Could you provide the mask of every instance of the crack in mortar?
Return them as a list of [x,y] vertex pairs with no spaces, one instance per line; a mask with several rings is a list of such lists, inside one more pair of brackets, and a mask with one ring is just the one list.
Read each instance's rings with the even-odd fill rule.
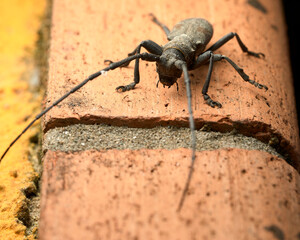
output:
[[[216,121],[205,121],[204,119],[200,118],[195,119],[195,123],[196,129],[201,129],[207,125],[209,126],[209,131],[224,133],[234,131],[246,137],[252,137],[272,147],[290,165],[300,172],[300,154],[291,141],[284,138],[278,130],[272,128],[272,126],[262,122],[250,120],[238,121],[232,121],[228,116],[223,118],[220,118]],[[46,133],[52,129],[59,127],[65,127],[73,125],[82,124],[90,125],[93,124],[105,124],[111,126],[121,127],[125,125],[131,128],[139,128],[143,129],[154,128],[158,126],[166,127],[170,126],[181,127],[188,127],[188,118],[175,118],[166,120],[162,118],[129,118],[119,117],[109,118],[101,116],[86,115],[75,118],[59,119],[53,118],[44,125],[43,131]],[[218,117],[217,115],[212,117]]]

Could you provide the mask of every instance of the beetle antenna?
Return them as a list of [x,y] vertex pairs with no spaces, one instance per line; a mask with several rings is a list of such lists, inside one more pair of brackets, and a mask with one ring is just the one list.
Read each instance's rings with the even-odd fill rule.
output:
[[6,149],[2,155],[0,159],[0,163],[5,156],[9,150],[14,144],[31,126],[39,119],[55,106],[59,104],[61,102],[71,94],[75,92],[85,85],[85,84],[101,75],[106,74],[107,71],[112,70],[132,61],[132,60],[140,58],[143,60],[150,61],[158,61],[159,57],[158,55],[147,53],[143,53],[141,54],[137,54],[126,58],[117,62],[112,63],[107,67],[91,75],[86,79],[72,89],[67,93],[57,100],[50,106],[37,115],[25,128],[10,144]]
[[189,122],[191,133],[191,144],[192,152],[191,163],[189,172],[183,192],[178,206],[177,210],[179,213],[184,203],[185,197],[188,191],[192,176],[194,169],[194,165],[196,157],[195,153],[196,151],[196,143],[195,126],[193,114],[192,105],[191,91],[190,84],[190,80],[186,63],[181,64],[182,71],[183,70],[186,87],[188,102],[189,118]]

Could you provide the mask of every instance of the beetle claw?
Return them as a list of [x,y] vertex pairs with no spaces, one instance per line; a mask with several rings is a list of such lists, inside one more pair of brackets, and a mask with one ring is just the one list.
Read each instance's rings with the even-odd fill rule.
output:
[[260,53],[251,52],[253,51],[248,51],[247,53],[252,56],[259,58],[265,58],[265,54],[258,52]]
[[118,92],[122,92],[126,91],[124,86],[120,86],[116,88],[117,93]]
[[134,82],[133,82],[129,84],[124,86],[120,86],[115,89],[119,92],[123,92],[131,90],[135,87],[136,83]]
[[216,101],[213,101],[210,97],[210,96],[206,94],[202,96],[204,97],[204,99],[208,105],[214,108],[216,105],[218,108],[222,108],[222,104]]
[[115,63],[111,60],[105,59],[104,62],[105,64],[109,64],[109,65],[113,63]]

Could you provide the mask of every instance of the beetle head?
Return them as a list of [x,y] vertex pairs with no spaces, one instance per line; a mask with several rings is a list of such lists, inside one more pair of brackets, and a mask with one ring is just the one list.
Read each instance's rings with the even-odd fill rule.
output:
[[181,60],[180,57],[175,49],[169,49],[165,51],[164,51],[159,60],[156,64],[157,68],[157,72],[159,76],[159,82],[160,82],[165,86],[171,87],[174,83],[177,83],[177,79],[181,77],[182,71],[177,65],[177,62]]

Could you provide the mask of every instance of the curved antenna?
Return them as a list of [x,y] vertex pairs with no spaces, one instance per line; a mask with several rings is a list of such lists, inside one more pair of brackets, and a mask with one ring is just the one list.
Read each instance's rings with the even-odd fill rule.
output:
[[[70,95],[79,89],[83,86],[89,81],[106,72],[105,70],[102,70],[92,75],[88,78],[72,89],[67,93],[56,101],[50,106],[37,115],[34,120],[31,121],[25,128],[10,144],[2,155],[0,159],[0,163],[5,156],[9,150],[14,144],[30,127],[39,119],[44,115],[51,109],[62,101]],[[93,78],[90,77],[93,76]]]
[[6,149],[2,155],[0,159],[0,163],[5,156],[9,150],[14,144],[31,126],[39,119],[55,106],[61,102],[71,94],[75,92],[85,85],[88,82],[94,79],[110,70],[114,70],[116,68],[120,67],[125,64],[132,61],[132,60],[140,58],[143,60],[152,61],[157,61],[159,60],[159,56],[154,54],[146,53],[145,51],[145,53],[133,55],[126,58],[117,62],[112,63],[107,67],[91,75],[86,79],[82,82],[76,86],[67,93],[57,100],[50,106],[37,115],[34,120],[29,123],[26,127],[10,144]]
[[185,198],[188,191],[194,169],[194,165],[196,157],[196,143],[195,126],[193,114],[192,105],[192,100],[190,84],[190,80],[186,63],[182,62],[181,67],[183,71],[187,94],[188,101],[189,121],[190,128],[191,132],[191,144],[192,152],[191,163],[189,172],[183,192],[178,206],[177,210],[179,213],[184,203]]

